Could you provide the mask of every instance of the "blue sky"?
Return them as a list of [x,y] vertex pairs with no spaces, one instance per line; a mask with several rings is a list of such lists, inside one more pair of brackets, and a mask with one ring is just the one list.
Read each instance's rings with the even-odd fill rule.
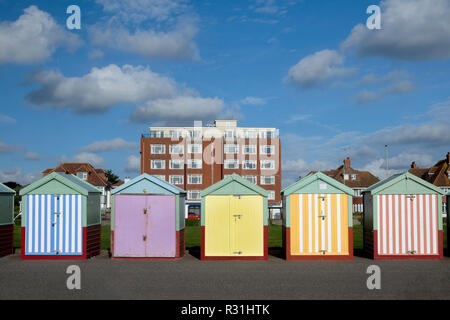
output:
[[[150,125],[191,125],[195,119],[206,122],[225,117],[238,118],[240,126],[278,127],[282,136],[283,185],[287,185],[310,170],[323,170],[338,167],[346,156],[351,156],[353,168],[369,170],[384,179],[384,145],[389,144],[391,173],[406,170],[412,161],[427,167],[443,157],[450,149],[448,125],[450,118],[450,3],[445,0],[326,1],[298,0],[199,1],[149,0],[43,1],[0,1],[0,94],[2,98],[0,113],[0,181],[30,182],[40,177],[43,170],[64,161],[88,161],[99,167],[110,168],[122,177],[136,175],[138,171],[139,141],[141,133],[147,132]],[[373,4],[381,6],[381,30],[366,29],[367,7]],[[68,30],[66,8],[73,3],[81,8],[81,30]]]

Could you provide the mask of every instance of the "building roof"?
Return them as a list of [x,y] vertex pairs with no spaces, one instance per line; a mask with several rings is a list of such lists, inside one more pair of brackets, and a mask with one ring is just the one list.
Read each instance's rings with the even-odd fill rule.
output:
[[50,173],[55,172],[62,172],[68,174],[72,174],[76,175],[78,171],[79,172],[88,172],[88,177],[87,181],[91,184],[97,186],[108,186],[109,184],[105,176],[104,175],[106,171],[104,169],[94,168],[91,164],[87,163],[63,163],[55,168],[50,168],[43,171],[44,176]]
[[[354,169],[349,166],[341,165],[337,169],[326,171],[321,171],[326,175],[351,188],[367,188],[376,183],[380,181],[378,178],[368,171],[362,171]],[[344,174],[349,174],[349,180],[344,180]],[[352,174],[356,174],[356,180],[352,180],[351,177]],[[316,171],[311,171],[310,173],[316,173]]]
[[[321,181],[332,186],[343,193],[347,193],[348,195],[353,196],[354,192],[351,188],[328,176],[321,172],[316,172],[305,177],[288,187],[282,190],[282,195],[287,195],[298,192],[302,189],[314,183],[314,182]],[[316,190],[316,192],[327,193],[327,190],[320,191]],[[320,189],[320,186],[315,186],[317,187],[312,189]]]
[[20,190],[20,196],[27,194],[49,182],[52,180],[56,180],[61,183],[70,188],[84,195],[88,195],[90,193],[102,193],[98,188],[71,174],[68,174],[56,172],[53,172],[38,180],[24,188]]
[[201,197],[203,197],[216,191],[226,186],[231,183],[237,183],[246,188],[249,189],[255,193],[259,194],[265,197],[268,197],[268,191],[262,188],[257,185],[252,183],[246,179],[235,173],[233,173],[224,179],[212,185],[205,189],[200,192]]
[[[414,167],[409,170],[410,173],[436,186],[441,187],[450,187],[450,178],[449,180],[450,165],[449,163],[450,153],[447,154],[447,159],[441,160],[436,163],[436,164],[429,168],[418,168]],[[413,161],[413,165],[415,164]]]
[[396,184],[404,180],[414,181],[416,183],[430,190],[439,194],[444,195],[444,192],[439,188],[428,182],[423,180],[412,174],[408,172],[396,174],[385,179],[373,185],[363,192],[377,194],[381,192],[387,188]]
[[175,186],[163,180],[151,175],[145,173],[119,186],[112,191],[111,194],[117,194],[123,191],[136,185],[145,180],[145,182],[155,185],[173,194],[184,194],[187,192],[182,189]]
[[16,194],[16,192],[12,189],[1,183],[0,184],[0,194]]

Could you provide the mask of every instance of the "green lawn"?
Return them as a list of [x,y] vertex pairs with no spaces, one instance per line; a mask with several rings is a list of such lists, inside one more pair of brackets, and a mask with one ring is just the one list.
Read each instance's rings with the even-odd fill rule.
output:
[[[200,247],[200,226],[186,226],[186,248]],[[269,225],[269,248],[281,248],[282,244],[282,227],[278,225]],[[358,225],[353,228],[354,249],[363,249],[363,230],[362,225]],[[103,250],[108,250],[110,247],[110,225],[106,225],[102,227],[102,237],[101,242]],[[18,221],[16,223],[14,234],[14,245],[16,248],[20,248],[20,241],[21,237],[20,230],[20,225]],[[444,224],[444,248],[448,247],[447,246],[447,236],[446,227]]]

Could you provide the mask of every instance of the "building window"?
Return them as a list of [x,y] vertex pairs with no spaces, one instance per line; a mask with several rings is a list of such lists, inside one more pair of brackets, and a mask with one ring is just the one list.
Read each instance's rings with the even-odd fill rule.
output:
[[77,175],[77,177],[83,180],[87,180],[87,176],[88,176],[87,172],[78,172]]
[[357,177],[357,175],[356,174],[352,174],[351,177],[352,180],[355,181]]
[[151,169],[165,169],[165,160],[151,160]]
[[200,199],[200,191],[198,190],[188,190],[187,198],[192,200],[196,200]]
[[184,169],[184,161],[182,160],[170,160],[169,163],[169,168],[172,169]]
[[271,190],[268,190],[268,200],[275,200],[275,191]]
[[252,139],[256,139],[257,137],[257,132],[255,131],[250,130],[248,131],[244,131],[244,138]]
[[239,151],[238,145],[234,144],[225,144],[224,147],[224,153],[227,154],[238,154],[238,149]]
[[153,144],[150,146],[152,154],[165,154],[166,152],[166,146],[162,144]]
[[275,138],[276,136],[276,132],[274,131],[264,131],[260,132],[260,138],[268,139]]
[[171,138],[182,138],[183,136],[183,131],[173,130],[171,130],[170,133],[169,132]]
[[150,133],[150,137],[153,138],[163,138],[164,136],[164,131],[155,130],[151,130]]
[[243,168],[243,169],[252,170],[256,170],[257,166],[257,164],[256,160],[244,160],[242,164]]
[[348,174],[344,174],[344,180],[348,180],[349,179],[349,175]]
[[239,161],[237,160],[226,160],[225,159],[224,164],[225,169],[238,169],[239,167]]
[[235,130],[226,130],[224,135],[225,137],[225,139],[232,139],[236,138],[236,134]]
[[257,149],[256,145],[244,145],[243,148],[243,154],[249,155],[247,154],[252,154],[252,155],[257,153]]
[[354,189],[354,196],[359,197],[362,195],[362,189]]
[[275,176],[261,176],[261,185],[274,185],[275,183]]
[[202,167],[202,160],[200,159],[189,159],[188,162],[188,168],[191,169],[201,169]]
[[260,147],[260,154],[263,155],[274,155],[275,153],[275,146],[271,145],[264,145]]
[[254,184],[257,184],[257,176],[251,175],[246,175],[248,176],[244,176],[245,179]]
[[264,170],[273,169],[275,168],[275,161],[273,160],[261,160],[260,163],[260,168]]
[[189,130],[189,137],[193,139],[196,139],[201,137],[201,131],[199,130]]
[[164,181],[165,181],[165,175],[152,175],[155,177]]
[[201,154],[202,152],[202,145],[200,144],[189,144],[188,147],[188,153],[195,154]]
[[202,184],[202,175],[188,175],[188,184]]
[[169,146],[169,153],[172,154],[184,154],[184,145],[176,144],[174,144]]
[[180,185],[184,183],[184,180],[182,175],[171,175],[170,178],[170,183],[176,185]]

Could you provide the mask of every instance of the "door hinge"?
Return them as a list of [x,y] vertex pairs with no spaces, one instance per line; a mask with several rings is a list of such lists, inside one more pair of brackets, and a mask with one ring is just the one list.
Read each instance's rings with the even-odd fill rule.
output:
[[244,215],[240,214],[236,214],[232,216],[239,219],[242,219],[240,218]]
[[233,254],[238,254],[239,255],[243,253],[240,251],[236,251],[238,252],[233,252]]

